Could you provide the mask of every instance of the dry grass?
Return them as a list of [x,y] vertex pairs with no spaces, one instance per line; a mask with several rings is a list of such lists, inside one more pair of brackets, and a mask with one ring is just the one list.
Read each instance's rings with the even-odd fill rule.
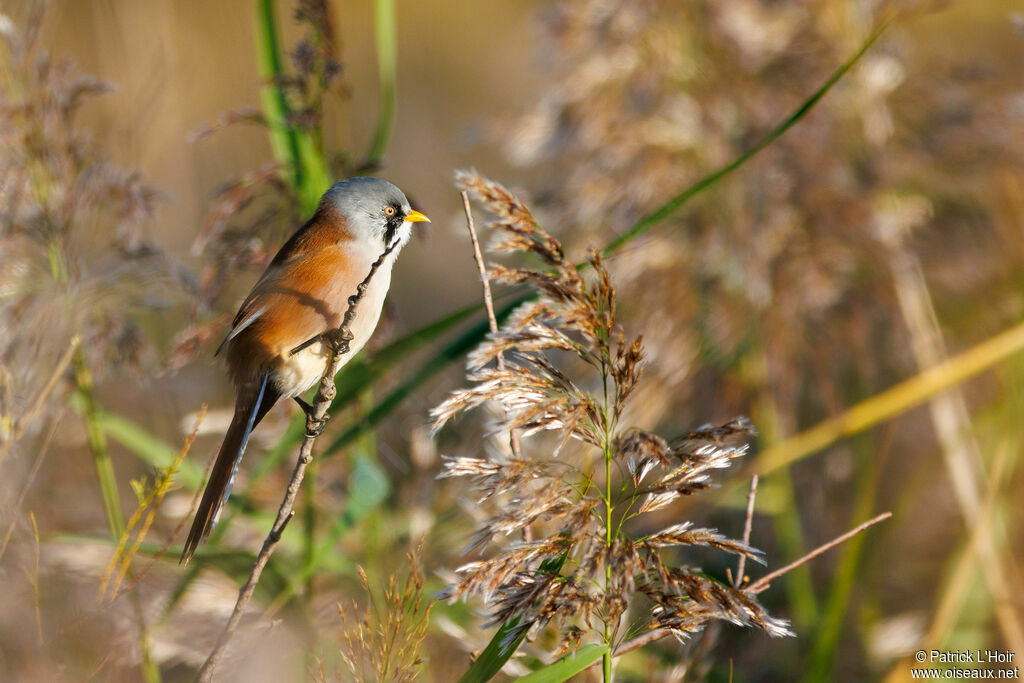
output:
[[[657,435],[625,426],[622,420],[641,375],[644,352],[640,337],[629,338],[617,323],[615,288],[597,251],[589,252],[590,278],[565,257],[561,244],[537,224],[527,207],[501,185],[473,173],[459,172],[456,182],[494,214],[492,251],[524,254],[544,264],[542,269],[491,265],[489,276],[502,283],[532,287],[539,297],[519,307],[504,325],[468,357],[471,387],[457,391],[432,411],[435,432],[459,414],[493,401],[503,415],[492,424],[490,433],[520,430],[524,438],[543,432],[556,432],[553,443],[525,440],[523,458],[499,453],[489,458],[447,457],[441,477],[469,477],[489,510],[466,551],[483,551],[494,540],[537,530],[532,539],[505,544],[494,556],[458,567],[458,578],[442,595],[451,600],[474,596],[491,604],[491,625],[518,618],[519,628],[507,634],[510,642],[526,631],[534,638],[551,622],[562,632],[555,655],[577,648],[584,639],[599,639],[613,647],[647,629],[665,628],[681,639],[700,630],[713,618],[760,627],[773,636],[791,635],[786,622],[769,616],[748,587],[727,585],[691,567],[675,565],[666,550],[703,545],[762,562],[761,553],[747,544],[686,522],[648,533],[646,515],[711,486],[711,474],[745,454],[753,426],[741,417],[719,427],[706,427],[669,442]],[[542,569],[543,561],[563,557],[561,572]],[[584,448],[565,448],[570,441],[584,443]],[[572,377],[562,367],[574,367]]]
[[[386,585],[380,590],[373,588],[369,578],[361,568],[358,573],[367,603],[363,609],[353,600],[347,609],[341,602],[337,605],[343,631],[340,640],[340,655],[347,673],[335,672],[334,680],[346,679],[364,683],[376,682],[405,683],[416,679],[426,659],[423,647],[430,623],[431,602],[424,594],[425,579],[419,566],[418,551],[407,554],[407,566],[404,577],[397,571],[391,575]],[[315,678],[319,681],[327,681],[322,665]]]

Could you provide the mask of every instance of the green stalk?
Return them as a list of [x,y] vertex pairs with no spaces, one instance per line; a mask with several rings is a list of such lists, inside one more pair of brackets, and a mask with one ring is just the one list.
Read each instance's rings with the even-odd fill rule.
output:
[[[605,497],[606,523],[606,546],[609,550],[612,545],[612,527],[611,520],[612,516],[611,493],[611,458],[609,445],[605,443],[605,472],[606,476]],[[612,655],[611,648],[612,636],[610,623],[606,621],[604,625],[604,640],[609,649],[602,657],[603,680],[607,683],[612,682]],[[606,560],[605,565],[605,591],[609,590],[611,583],[611,564]]]
[[[817,622],[819,618],[819,609],[809,565],[805,564],[796,568],[785,576],[785,588],[793,614],[794,623],[808,626]],[[801,557],[807,552],[808,548],[799,511],[796,505],[784,505],[773,517],[773,526],[779,541],[782,556],[788,559]],[[789,469],[774,474],[775,483],[781,490],[781,499],[795,501],[797,497]]]
[[47,244],[47,253],[52,279],[59,284],[66,284],[68,277],[67,268],[62,253],[61,249],[56,239],[51,239]]
[[396,21],[394,0],[374,0],[374,22],[379,84],[379,110],[376,130],[364,163],[363,168],[372,169],[379,166],[388,146],[393,128],[397,107],[396,79],[397,67],[397,40]]
[[[95,401],[92,378],[81,346],[76,346],[72,356],[72,366],[76,391],[75,396],[81,401],[86,428],[88,444],[94,460],[109,528],[115,543],[124,534],[125,524],[120,502],[116,476],[108,448],[100,411]],[[139,642],[142,660],[141,668],[145,683],[158,683],[162,680],[159,668],[152,658],[148,629],[137,592],[132,591],[130,600],[139,628]],[[64,253],[58,241],[54,238],[47,243],[47,255],[53,280],[60,285],[66,285],[68,281],[68,269]]]
[[284,72],[281,56],[273,0],[257,0],[256,6],[258,58],[260,78],[265,82],[260,96],[269,131],[268,134],[273,155],[277,162],[287,167],[289,173],[288,180],[299,201],[302,214],[309,215],[316,209],[320,196],[331,185],[331,177],[320,149],[310,132],[299,129],[288,122],[290,107],[286,94],[279,84]]
[[[807,663],[803,668],[803,681],[809,682],[827,680],[833,673],[833,665],[840,642],[844,620],[848,613],[849,602],[858,578],[858,571],[863,555],[865,535],[858,535],[843,545],[821,617],[813,632],[814,638]],[[854,461],[865,464],[858,478],[858,491],[851,520],[859,520],[870,516],[874,508],[878,465],[874,440],[867,434],[856,445],[857,456]]]
[[[611,482],[612,478],[611,463],[612,459],[610,414],[608,402],[608,376],[606,363],[602,359],[603,410],[605,415],[604,426],[603,451],[605,463],[605,489],[604,493],[606,532],[605,539],[606,547],[610,553],[613,543],[612,520],[613,511]],[[602,671],[604,683],[612,683],[612,643],[613,637],[611,623],[606,620],[604,624],[604,641],[608,649],[602,656]],[[606,556],[605,563],[605,595],[611,589],[611,565]]]
[[[755,422],[759,427],[761,448],[772,446],[782,438],[783,428],[779,407],[767,378],[767,355],[762,339],[750,352],[749,361],[742,366],[746,380],[752,388],[759,388],[756,392],[758,397],[753,412]],[[809,626],[818,620],[818,607],[809,566],[804,565],[789,573],[785,578],[785,587],[796,624]],[[795,558],[803,555],[807,548],[798,506],[785,505],[772,515],[772,522],[785,558]],[[775,474],[771,482],[778,486],[783,500],[796,500],[792,478],[788,469]],[[790,415],[786,423],[793,423]]]
[[93,457],[109,528],[114,540],[120,538],[124,530],[124,521],[118,491],[116,477],[94,397],[92,378],[83,353],[80,348],[75,351],[73,358],[73,367],[78,396],[82,402],[88,444]]
[[298,143],[293,129],[286,124],[289,109],[285,94],[278,86],[277,81],[283,72],[278,40],[273,0],[257,0],[256,6],[258,58],[259,74],[264,84],[261,93],[261,100],[268,127],[268,136],[273,156],[278,162],[287,164],[290,175],[289,181],[293,188],[300,188],[303,183],[300,166],[297,162],[298,156]]
[[[72,360],[77,395],[82,404],[88,444],[93,457],[111,537],[116,541],[124,535],[125,525],[118,490],[116,477],[101,418],[101,412],[95,401],[92,378],[80,346],[75,350]],[[159,683],[161,676],[158,665],[152,658],[148,629],[137,592],[132,591],[130,600],[138,624],[142,674],[146,683]],[[129,569],[129,577],[135,573]]]

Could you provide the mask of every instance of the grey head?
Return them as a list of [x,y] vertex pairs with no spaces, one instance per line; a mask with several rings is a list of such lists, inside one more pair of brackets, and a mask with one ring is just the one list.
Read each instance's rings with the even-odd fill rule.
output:
[[391,245],[397,238],[403,247],[411,235],[411,222],[428,221],[423,214],[413,210],[404,193],[395,185],[383,179],[372,177],[354,177],[334,184],[321,198],[321,207],[328,206],[346,218],[350,229],[358,239],[364,239],[384,247]]

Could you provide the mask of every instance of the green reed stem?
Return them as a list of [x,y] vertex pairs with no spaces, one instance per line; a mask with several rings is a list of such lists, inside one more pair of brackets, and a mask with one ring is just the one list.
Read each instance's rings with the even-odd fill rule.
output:
[[374,0],[374,25],[379,84],[379,107],[377,125],[363,168],[372,169],[380,165],[389,143],[393,129],[397,107],[396,75],[397,71],[397,40],[396,17],[394,0]]
[[[101,418],[101,412],[95,400],[93,380],[80,346],[75,350],[72,360],[76,393],[82,404],[88,444],[93,457],[111,537],[116,541],[122,537],[125,527],[115,472],[109,450]],[[143,678],[146,683],[159,683],[161,676],[159,667],[152,657],[148,627],[137,592],[132,591],[130,601],[139,627],[139,642],[142,660],[141,667]],[[129,568],[129,577],[134,574]]]
[[72,361],[77,393],[82,402],[88,445],[93,457],[109,528],[113,539],[120,538],[124,530],[124,520],[121,508],[116,477],[107,445],[106,437],[99,418],[99,412],[94,397],[92,377],[85,361],[84,353],[77,348]]
[[285,94],[277,83],[283,71],[282,63],[280,54],[273,0],[257,0],[256,14],[259,74],[264,83],[261,93],[261,99],[268,128],[268,136],[273,156],[277,161],[288,165],[291,185],[296,189],[302,185],[301,169],[298,163],[298,146],[294,130],[285,123],[289,108]]
[[287,96],[281,85],[281,80],[285,74],[280,48],[273,0],[256,0],[257,35],[259,74],[265,85],[260,94],[272,152],[276,161],[288,169],[288,181],[299,200],[302,213],[308,215],[314,211],[322,194],[330,186],[330,175],[320,149],[310,131],[301,129],[289,121],[290,107]]
[[[605,559],[605,584],[604,588],[606,597],[612,585],[611,572],[610,554],[614,539],[612,528],[612,518],[614,509],[612,502],[612,481],[611,412],[609,407],[607,363],[602,359],[602,374],[604,426],[603,453],[605,462],[605,489],[604,493],[606,534],[605,538],[607,553]],[[613,675],[612,668],[613,655],[612,650],[613,632],[612,625],[606,616],[603,635],[605,643],[609,648],[602,656],[602,673],[604,683],[611,683]]]
[[[803,683],[810,683],[828,679],[834,670],[834,662],[840,646],[844,624],[850,613],[850,604],[859,576],[866,536],[859,535],[843,544],[830,584],[824,608],[813,630],[813,639],[805,665],[801,667]],[[856,455],[854,462],[861,464],[861,470],[857,475],[857,491],[853,510],[849,518],[854,521],[870,517],[874,511],[879,467],[878,457],[879,451],[873,435],[869,433],[856,440],[854,444]]]

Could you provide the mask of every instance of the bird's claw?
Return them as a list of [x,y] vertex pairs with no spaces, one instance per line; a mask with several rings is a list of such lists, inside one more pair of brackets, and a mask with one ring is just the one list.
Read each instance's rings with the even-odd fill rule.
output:
[[304,412],[307,418],[307,423],[306,436],[309,438],[316,438],[322,434],[330,418],[330,414],[326,413],[320,418],[314,417],[314,407],[299,397],[295,397],[294,400]]
[[350,343],[354,338],[352,333],[348,330],[345,330],[337,334],[331,335],[329,342],[332,348],[332,352],[336,355],[343,355],[348,353],[350,349]]
[[306,437],[311,438],[319,437],[323,432],[331,416],[328,414],[324,414],[322,418],[316,419],[309,415],[307,421]]

